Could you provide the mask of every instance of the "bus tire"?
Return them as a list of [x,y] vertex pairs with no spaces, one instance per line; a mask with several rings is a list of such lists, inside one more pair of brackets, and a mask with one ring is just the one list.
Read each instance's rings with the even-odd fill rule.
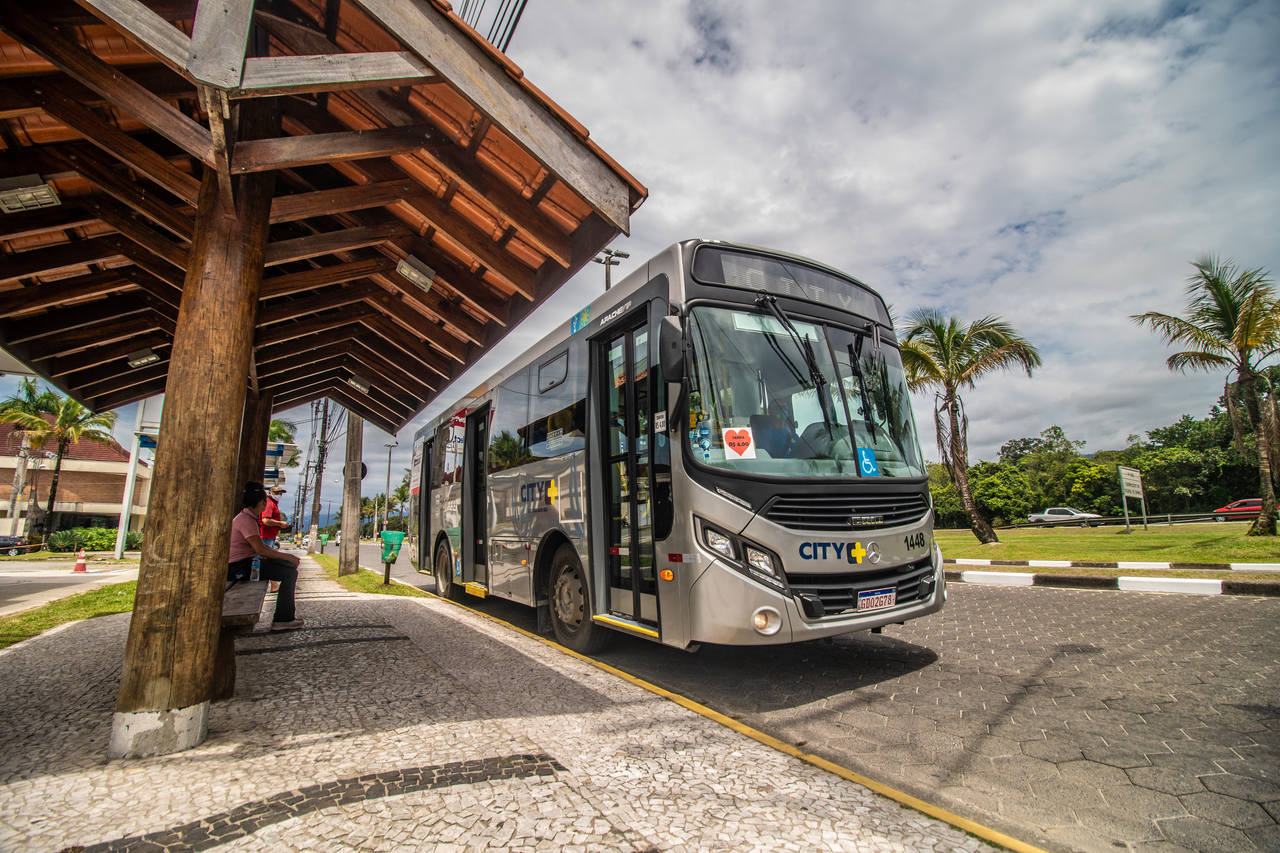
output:
[[434,563],[434,574],[438,595],[445,598],[456,600],[460,597],[457,586],[453,583],[452,560],[450,551],[445,543],[441,542],[437,548]]
[[548,583],[548,595],[552,628],[559,643],[582,654],[593,654],[602,650],[611,638],[608,632],[591,620],[589,610],[589,596],[584,573],[574,548],[568,544],[563,544],[556,552],[552,560]]

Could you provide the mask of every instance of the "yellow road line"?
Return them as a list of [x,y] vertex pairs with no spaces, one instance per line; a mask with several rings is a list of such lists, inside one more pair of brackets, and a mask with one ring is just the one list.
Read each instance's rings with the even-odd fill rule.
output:
[[445,598],[423,590],[439,599],[461,607],[476,615],[526,636],[666,699],[767,746],[869,789],[892,800],[985,840],[1019,853],[1048,853],[1044,849],[1024,842],[870,778],[812,753],[807,753],[794,746],[713,709],[601,661],[596,660],[527,630],[468,606],[463,602]]

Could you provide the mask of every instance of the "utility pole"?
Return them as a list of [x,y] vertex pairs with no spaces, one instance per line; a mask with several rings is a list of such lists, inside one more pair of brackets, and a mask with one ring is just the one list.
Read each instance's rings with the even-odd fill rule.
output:
[[345,462],[343,473],[344,485],[343,494],[339,573],[341,575],[356,574],[359,570],[358,564],[360,537],[360,488],[362,468],[363,427],[364,420],[352,412],[348,412],[347,423]]
[[321,496],[323,472],[327,446],[327,436],[329,409],[329,401],[327,397],[323,400],[321,423],[317,448],[317,455],[314,494],[312,498],[311,523],[309,529],[309,538],[308,553],[315,553],[318,534],[318,524],[321,506]]
[[606,248],[602,250],[603,258],[598,256],[593,258],[593,262],[602,264],[605,268],[605,291],[609,290],[611,286],[611,267],[621,264],[618,258],[629,258],[629,253],[624,251]]
[[390,469],[392,449],[398,445],[398,441],[393,441],[384,445],[387,449],[387,470],[383,504],[383,516],[382,529],[386,531],[389,515],[389,504],[390,496],[389,491],[390,473]]

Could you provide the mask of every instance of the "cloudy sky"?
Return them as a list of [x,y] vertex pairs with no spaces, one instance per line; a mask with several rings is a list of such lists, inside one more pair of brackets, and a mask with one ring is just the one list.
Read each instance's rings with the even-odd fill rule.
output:
[[[1169,423],[1185,412],[1202,417],[1221,391],[1223,376],[1180,376],[1165,369],[1166,347],[1127,316],[1152,309],[1180,314],[1190,260],[1210,251],[1280,275],[1280,58],[1280,2],[1169,3],[1138,0],[1039,0],[1033,3],[766,2],[762,0],[650,0],[644,3],[601,3],[594,0],[530,0],[508,52],[531,80],[585,124],[596,141],[649,188],[650,195],[614,247],[631,253],[614,278],[678,239],[697,236],[748,242],[806,255],[853,274],[880,290],[899,316],[928,305],[968,321],[990,313],[1004,317],[1040,349],[1045,364],[1031,377],[996,374],[968,393],[971,460],[994,458],[1001,443],[1058,424],[1092,451],[1123,446],[1126,436]],[[602,267],[592,263],[444,396],[458,397],[602,291]],[[366,427],[367,494],[383,490],[388,436]],[[433,405],[400,434],[391,465],[393,484],[407,464],[414,429],[444,408]],[[921,397],[915,409],[926,447],[932,447],[932,398]],[[336,472],[324,489],[338,495]]]

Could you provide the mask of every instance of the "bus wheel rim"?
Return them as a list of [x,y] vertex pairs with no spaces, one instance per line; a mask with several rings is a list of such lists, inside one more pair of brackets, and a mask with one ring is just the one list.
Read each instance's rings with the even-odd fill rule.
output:
[[555,602],[557,614],[562,624],[575,630],[582,625],[582,616],[585,609],[582,583],[577,572],[570,568],[564,568],[557,578]]

